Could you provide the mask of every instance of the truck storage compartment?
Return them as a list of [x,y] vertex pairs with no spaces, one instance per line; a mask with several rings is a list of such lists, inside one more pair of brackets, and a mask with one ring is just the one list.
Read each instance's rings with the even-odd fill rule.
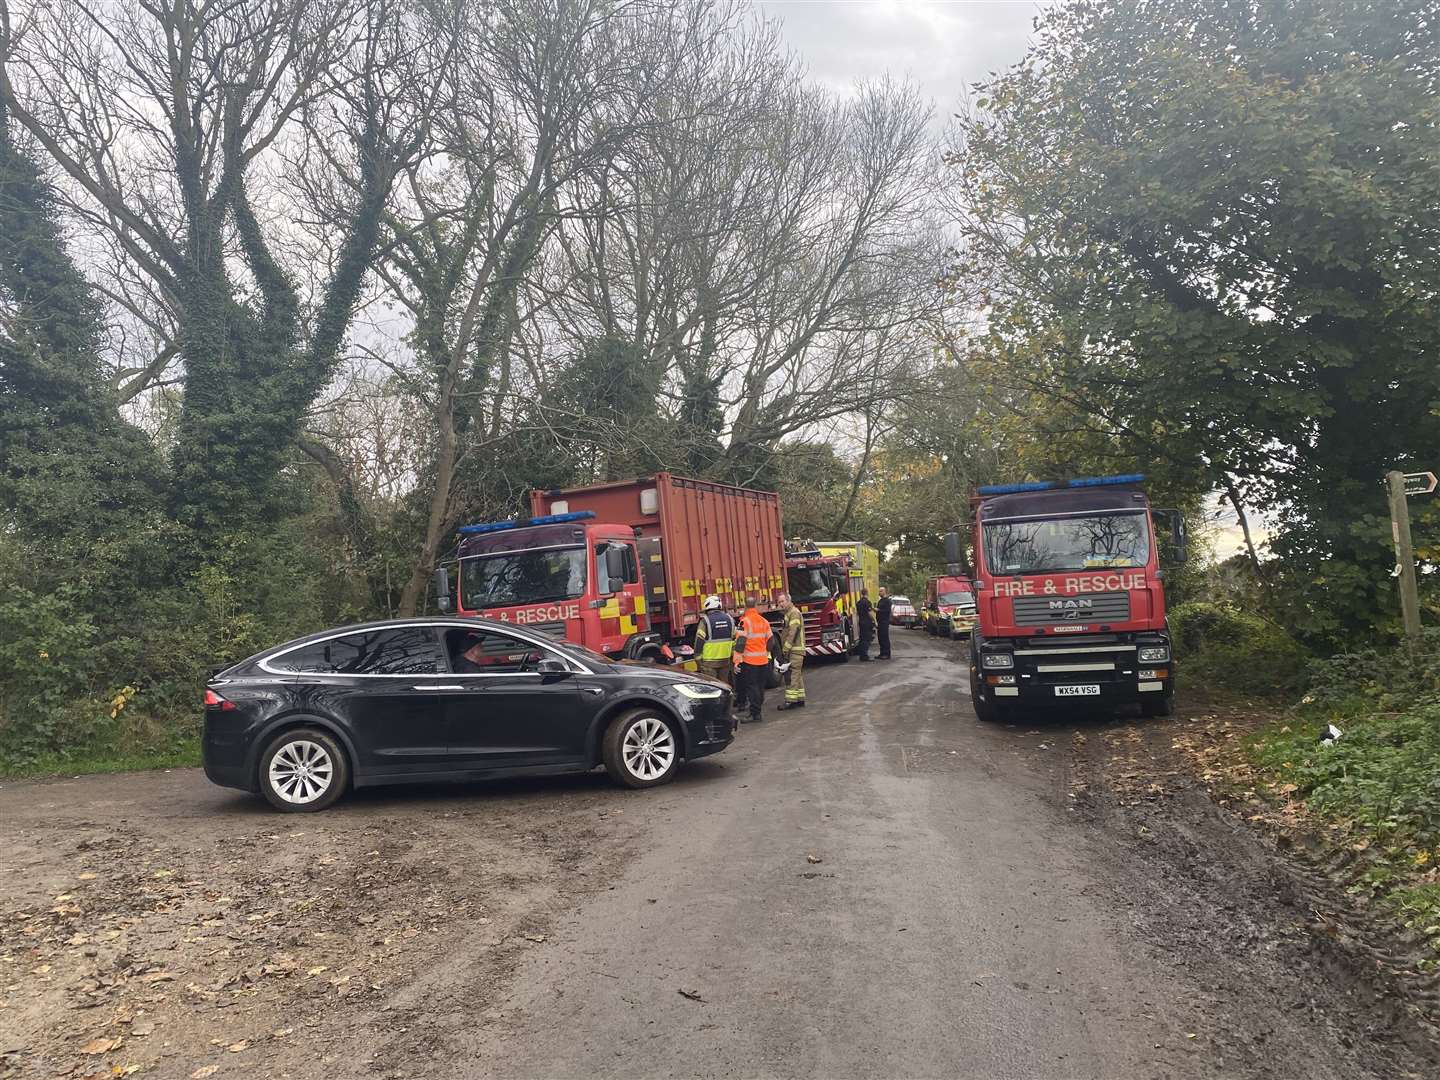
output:
[[785,587],[785,565],[779,496],[775,493],[660,473],[650,477],[569,489],[531,492],[532,511],[536,516],[591,511],[597,521],[631,526],[635,531],[653,620],[670,623],[669,635],[679,638],[685,626],[697,621],[703,597],[714,592],[731,608],[742,606],[747,591],[760,595],[762,611],[774,610]]

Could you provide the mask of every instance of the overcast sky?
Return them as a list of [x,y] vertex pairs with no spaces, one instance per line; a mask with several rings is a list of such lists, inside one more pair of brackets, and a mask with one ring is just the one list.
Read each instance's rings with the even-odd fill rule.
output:
[[813,78],[837,89],[848,89],[855,81],[890,73],[912,78],[935,103],[939,118],[948,117],[968,87],[1018,60],[1025,51],[1034,18],[1042,6],[1034,0],[756,0],[763,14],[781,21],[786,39],[806,63]]

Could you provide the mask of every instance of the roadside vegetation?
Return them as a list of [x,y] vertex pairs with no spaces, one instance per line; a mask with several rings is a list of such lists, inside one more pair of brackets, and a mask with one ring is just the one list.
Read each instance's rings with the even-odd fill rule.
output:
[[1307,690],[1286,717],[1258,733],[1251,747],[1254,761],[1263,768],[1275,796],[1302,802],[1310,815],[1326,827],[1326,842],[1353,852],[1351,889],[1383,903],[1440,953],[1440,631],[1431,629],[1419,645],[1367,650],[1339,655],[1311,664]]
[[[967,101],[942,135],[914,87],[890,80],[839,93],[819,88],[744,0],[494,0],[293,0],[226,6],[0,0],[0,773],[187,760],[207,668],[322,625],[428,610],[427,575],[461,524],[520,512],[528,489],[669,470],[781,491],[790,534],[855,537],[892,552],[884,580],[916,598],[977,482],[1143,471],[1155,505],[1183,507],[1199,534],[1222,506],[1245,532],[1167,583],[1187,679],[1289,703],[1365,650],[1394,656],[1398,622],[1382,472],[1440,466],[1440,172],[1440,23],[1431,0],[1102,0],[1046,8],[1024,60],[953,96]],[[1374,676],[1380,689],[1343,699],[1317,684],[1287,739],[1328,716],[1374,734],[1282,760],[1347,763],[1294,789],[1324,813],[1360,814],[1357,775],[1391,776],[1404,754],[1418,814],[1429,744],[1417,736],[1434,695]],[[1440,499],[1413,504],[1425,620],[1440,623]]]

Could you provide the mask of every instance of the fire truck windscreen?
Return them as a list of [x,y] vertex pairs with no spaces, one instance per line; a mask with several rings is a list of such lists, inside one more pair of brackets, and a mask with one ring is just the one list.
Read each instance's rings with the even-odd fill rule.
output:
[[828,600],[833,594],[829,577],[822,568],[816,567],[803,568],[795,567],[787,571],[788,588],[793,601],[800,603]]
[[994,574],[1024,574],[1108,568],[1145,567],[1149,557],[1149,541],[1145,515],[1141,513],[1123,513],[1060,519],[993,523],[984,525],[984,542],[987,567]]
[[973,593],[966,591],[951,591],[939,593],[937,600],[938,604],[949,606],[968,606],[974,608],[975,600]]
[[470,610],[558,601],[578,598],[584,594],[586,582],[586,550],[583,546],[537,550],[520,550],[461,559],[461,596],[463,605]]

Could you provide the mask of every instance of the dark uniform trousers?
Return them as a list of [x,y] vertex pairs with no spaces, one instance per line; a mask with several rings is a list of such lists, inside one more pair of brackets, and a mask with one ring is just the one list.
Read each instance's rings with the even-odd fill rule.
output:
[[748,705],[751,720],[759,721],[762,716],[766,681],[770,664],[751,664],[742,662],[736,670],[735,681],[736,707],[741,709]]

